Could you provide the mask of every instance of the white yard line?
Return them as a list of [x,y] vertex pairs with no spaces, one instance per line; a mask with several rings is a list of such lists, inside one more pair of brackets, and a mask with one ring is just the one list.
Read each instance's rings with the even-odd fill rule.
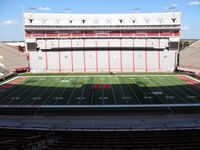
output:
[[110,78],[111,77],[108,77],[109,79],[110,84],[112,92],[113,97],[114,99],[116,105],[117,103],[116,98],[114,92]]
[[79,82],[81,78],[79,76],[79,78],[76,83],[72,91],[70,96],[67,101],[66,105],[68,105],[71,99],[76,88],[76,86]]
[[126,77],[125,79],[122,75],[122,77],[124,80],[124,82],[125,80],[128,85],[130,89],[136,98],[139,104],[141,104],[141,103],[139,99],[132,88],[131,87],[129,83],[127,82]]
[[[27,84],[20,85],[22,86],[16,90],[15,91],[10,93],[11,94],[5,95],[7,96],[2,99],[0,101],[4,101],[5,100],[16,93],[22,89],[27,85],[29,85],[29,83],[25,83]],[[26,90],[29,89],[28,87]],[[12,88],[13,87],[9,88],[12,89]],[[23,90],[22,94],[24,92]],[[9,90],[9,89],[8,88],[8,90]],[[3,94],[3,93],[2,92],[2,94]],[[21,93],[20,94],[21,96]]]
[[[91,101],[91,105],[93,103],[94,97],[94,91],[92,91],[91,99],[92,97]],[[94,84],[95,78],[93,76],[92,84]]]
[[[146,97],[148,97],[148,96],[144,90],[138,85],[138,86],[142,92]],[[147,100],[152,104],[153,104],[152,100],[147,98]],[[139,76],[137,79],[142,82],[142,80],[140,80]],[[145,87],[149,88],[145,85],[144,83]],[[135,79],[134,82],[135,84]],[[137,84],[137,83],[136,82],[136,84]]]
[[[30,97],[31,99],[31,95],[33,95],[36,91],[37,93],[38,89],[39,89],[43,86],[41,85],[46,85],[47,84],[49,80],[46,81],[42,83],[44,84],[42,84],[36,88],[29,94],[27,94],[29,95],[24,98],[22,99],[24,100],[20,101],[20,103],[18,104],[20,104],[25,101],[28,100],[26,99]],[[43,90],[40,94],[37,95],[38,98],[41,94],[42,93],[44,93],[42,92],[46,90]],[[31,105],[30,103],[29,105]],[[48,88],[49,88],[49,87],[48,86]],[[33,99],[33,101],[34,101],[34,100]],[[31,101],[31,103],[32,103],[32,102]]]
[[83,94],[85,91],[86,84],[88,83],[89,78],[87,79],[88,78],[84,79],[87,81],[84,82],[84,86],[81,93],[79,104],[80,105],[82,100]]
[[[186,86],[183,86],[183,88],[187,90],[188,91],[189,91],[194,94],[200,96],[200,93],[198,93],[192,90]],[[193,88],[194,88],[196,87],[192,87],[195,85],[189,84],[185,84]],[[173,80],[174,83],[178,83],[180,82],[176,81]],[[185,83],[187,83],[186,81]],[[184,81],[183,80],[183,82],[184,82]]]
[[118,82],[121,90],[125,99],[127,104],[129,104],[128,99],[127,101],[126,95],[122,87],[121,86],[120,81],[119,83],[119,79],[116,79]]
[[[38,84],[38,83],[42,81],[38,80],[37,81],[37,82],[33,84],[31,84],[32,85],[29,87],[25,89],[18,95],[16,96],[20,96],[19,97],[24,94],[24,93],[32,88],[33,87],[30,87],[33,86],[34,86]],[[12,95],[24,88],[24,86],[26,86],[30,84],[28,83],[26,85],[25,83],[22,87],[18,89],[14,92],[8,95],[6,98],[8,97],[8,98]],[[13,102],[15,100],[12,100],[7,103],[8,104],[9,104]],[[20,101],[18,104],[19,104],[22,102]],[[21,100],[24,101],[24,100],[25,99]]]
[[[157,81],[164,87],[169,91],[168,87],[167,87],[163,84],[162,83],[160,80],[155,78],[156,82]],[[171,100],[176,104],[177,103],[176,100],[168,99]],[[172,95],[169,95],[164,92],[163,92],[165,95],[170,96]],[[160,90],[161,90],[161,89],[160,88]],[[162,91],[163,91],[163,90],[162,89]],[[170,90],[170,92],[171,92],[171,91]]]
[[[186,96],[190,96],[191,95],[187,95],[189,94],[185,92],[177,86],[176,88],[182,93]],[[167,79],[171,82],[175,84],[173,85],[176,85],[176,81],[175,83],[174,80],[170,79]]]
[[[103,106],[104,104],[104,90],[102,86],[101,85],[102,94]],[[103,80],[102,78],[102,83],[101,83],[103,86]]]
[[[11,95],[15,93],[21,89],[26,85],[29,83],[25,83],[27,84],[20,85],[22,86],[10,94],[9,95]],[[7,81],[0,85],[3,85],[18,78],[20,77],[16,77]],[[19,85],[17,84],[12,87],[6,90],[5,92],[13,88],[13,87]],[[3,91],[0,95],[2,95],[4,93]],[[8,96],[8,95],[6,96],[7,98]]]
[[[164,93],[160,88],[149,79],[147,80],[152,84],[157,86],[155,87]],[[164,104],[165,104],[160,97],[161,96],[154,95]],[[153,94],[153,92],[152,88],[147,86],[151,91]]]
[[[59,97],[62,97],[60,96],[64,94],[63,93],[67,90],[67,86],[70,84],[72,79],[70,78],[68,83],[67,83],[65,87],[64,85],[64,88],[60,94],[59,93]],[[56,105],[59,100],[58,100],[53,104]]]
[[[182,100],[187,103],[189,103],[183,98],[181,97],[183,96],[181,96],[166,86],[164,84],[164,88],[165,87],[173,93],[175,94],[173,95],[176,95]],[[165,80],[162,81],[169,84],[170,83]]]
[[[60,81],[59,84],[56,86],[57,87],[52,90],[54,91],[50,91],[52,92],[43,100],[42,98],[43,101],[41,105],[43,105],[47,102],[45,101],[49,101],[48,100],[53,94],[57,89],[61,83]],[[38,96],[41,96],[44,92],[50,88],[50,85],[49,87],[43,90]],[[36,101],[34,100],[33,100],[30,105],[34,104],[32,103]],[[53,81],[51,85],[55,84],[54,83]],[[37,110],[36,109],[36,111],[37,111]]]
[[[150,80],[148,80],[152,85],[152,82],[154,86],[155,84],[156,88],[157,88],[161,91],[163,92],[161,93],[164,93],[166,95],[158,86]],[[157,98],[164,104],[165,104],[162,99],[163,98],[159,98],[161,97],[156,95]],[[173,114],[174,112],[169,106],[168,108]],[[151,87],[146,86],[149,88],[150,88],[151,91],[154,92],[152,91]]]

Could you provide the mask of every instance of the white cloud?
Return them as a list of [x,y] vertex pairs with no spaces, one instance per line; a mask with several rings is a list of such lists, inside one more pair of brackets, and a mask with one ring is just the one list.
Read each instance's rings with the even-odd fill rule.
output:
[[5,26],[9,26],[18,24],[18,20],[16,19],[10,19],[2,21],[1,20],[0,24]]
[[51,10],[51,8],[47,6],[48,7],[39,7],[39,10],[46,11]]
[[177,8],[178,4],[175,3],[170,5],[164,8],[167,10],[175,10]]
[[189,5],[193,5],[191,6],[196,5],[196,6],[200,5],[200,1],[192,1],[187,4]]
[[188,25],[184,25],[180,28],[183,30],[189,30],[190,28]]

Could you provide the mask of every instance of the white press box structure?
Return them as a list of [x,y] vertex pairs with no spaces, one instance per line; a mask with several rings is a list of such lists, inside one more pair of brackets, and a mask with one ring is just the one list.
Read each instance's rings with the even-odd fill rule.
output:
[[181,13],[177,12],[171,12],[169,13],[154,13],[120,14],[55,14],[33,13],[25,13],[24,16],[25,43],[27,51],[29,55],[29,60],[31,72],[41,72],[70,73],[77,72],[88,73],[93,72],[97,73],[104,72],[172,72],[176,68],[180,37],[180,19]]

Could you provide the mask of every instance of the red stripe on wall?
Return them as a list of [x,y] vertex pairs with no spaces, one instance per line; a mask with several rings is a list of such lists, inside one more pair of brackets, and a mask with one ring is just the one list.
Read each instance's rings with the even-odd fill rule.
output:
[[47,71],[48,69],[48,55],[46,50],[45,55],[45,60],[46,64],[45,62],[46,68]]
[[132,65],[133,72],[135,72],[135,65],[134,52],[134,40],[133,42],[132,55],[132,63],[133,67]]
[[148,59],[147,56],[148,58],[147,54],[148,56],[147,51],[147,41],[146,39],[145,46],[146,47],[145,54],[145,64],[146,72],[148,72]]
[[110,42],[108,42],[108,72],[110,72]]
[[[46,50],[45,55],[45,67],[47,71],[48,69],[48,55]],[[45,50],[47,48],[46,41],[45,39]]]
[[73,54],[72,43],[72,39],[71,41],[71,65],[72,73],[74,71],[73,62]]
[[[158,70],[160,73],[160,49],[158,51]],[[158,47],[160,48],[160,40],[159,39]]]
[[86,59],[85,52],[86,50],[85,45],[85,41],[84,39],[83,45],[84,49],[83,53],[84,57],[84,72],[86,72]]
[[97,40],[95,44],[96,48],[96,72],[98,72],[98,47]]
[[120,68],[121,72],[123,72],[122,61],[122,44],[120,39]]
[[60,48],[59,39],[58,42],[58,53],[59,65],[59,73],[61,73],[61,61],[60,52]]

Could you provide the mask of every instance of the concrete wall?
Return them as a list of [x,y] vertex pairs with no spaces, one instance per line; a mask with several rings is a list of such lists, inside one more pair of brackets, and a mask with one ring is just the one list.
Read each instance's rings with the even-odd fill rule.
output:
[[29,51],[30,60],[30,64],[31,72],[89,72],[144,72],[171,72],[175,69],[176,51],[172,51],[166,50],[157,51],[149,49],[147,51],[143,50],[98,50],[80,51],[58,51],[54,52],[46,51]]

